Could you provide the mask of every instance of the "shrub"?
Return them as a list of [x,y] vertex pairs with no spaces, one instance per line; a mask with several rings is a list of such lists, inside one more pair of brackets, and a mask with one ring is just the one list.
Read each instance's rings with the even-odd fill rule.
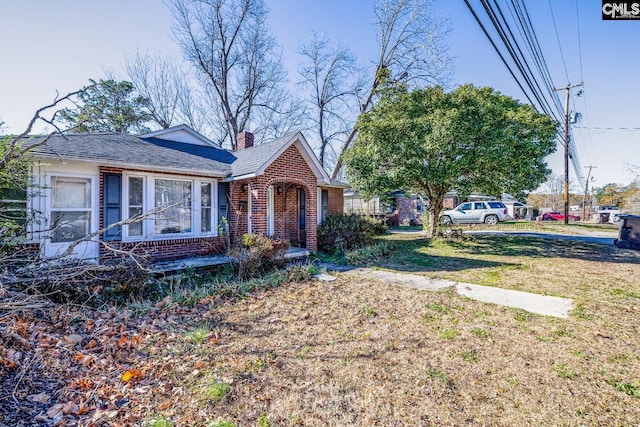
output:
[[260,273],[264,273],[271,270],[275,267],[284,262],[284,256],[289,248],[289,242],[281,239],[272,239],[266,236],[258,234],[244,234],[241,240],[235,243],[229,251],[229,255],[237,260],[238,270],[238,280],[244,280],[256,277]]
[[320,251],[327,253],[345,252],[372,244],[375,236],[385,234],[386,232],[386,225],[382,222],[374,218],[355,214],[349,214],[347,215],[331,215],[324,220],[322,224],[318,227],[318,246]]
[[346,253],[346,257],[349,263],[355,265],[366,264],[378,259],[389,254],[390,250],[389,245],[385,242],[381,242],[374,245],[362,247],[362,248],[355,249]]

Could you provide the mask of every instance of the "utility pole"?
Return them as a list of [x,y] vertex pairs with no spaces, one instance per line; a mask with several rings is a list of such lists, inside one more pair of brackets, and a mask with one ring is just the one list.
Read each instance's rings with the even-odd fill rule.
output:
[[568,224],[569,220],[569,143],[570,136],[569,133],[569,103],[570,89],[576,87],[583,86],[583,82],[575,85],[567,84],[565,88],[553,89],[556,91],[565,90],[564,129],[564,224]]
[[584,196],[583,195],[582,212],[581,220],[585,222],[586,216],[586,203],[588,195],[588,191],[590,175],[593,168],[597,168],[597,166],[589,165],[591,166],[586,166],[584,167],[589,169],[589,171],[586,180]]

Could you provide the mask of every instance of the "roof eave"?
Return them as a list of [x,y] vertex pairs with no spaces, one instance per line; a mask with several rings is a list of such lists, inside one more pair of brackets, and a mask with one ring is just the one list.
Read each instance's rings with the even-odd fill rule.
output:
[[68,156],[63,157],[56,155],[50,155],[39,153],[36,155],[31,156],[36,160],[43,159],[52,159],[60,161],[69,161],[81,163],[109,166],[114,167],[119,167],[125,169],[133,169],[149,171],[151,172],[156,171],[167,172],[175,174],[193,174],[204,175],[219,178],[224,178],[228,176],[228,172],[212,172],[211,170],[187,169],[172,167],[151,166],[132,163],[108,161],[98,161]]

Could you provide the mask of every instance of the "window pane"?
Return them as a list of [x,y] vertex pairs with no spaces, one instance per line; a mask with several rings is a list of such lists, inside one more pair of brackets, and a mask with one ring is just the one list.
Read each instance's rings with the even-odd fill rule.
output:
[[71,242],[83,238],[89,234],[90,220],[90,212],[70,212],[52,211],[53,230],[52,243],[65,242]]
[[175,233],[184,233],[191,232],[191,182],[161,179],[155,180],[155,208],[165,208],[156,215],[155,226],[155,232],[160,234]]
[[212,217],[211,219],[212,211],[211,207],[212,199],[212,183],[201,183],[201,232],[212,232]]
[[90,208],[91,184],[90,179],[59,177],[52,177],[52,208]]
[[[142,227],[143,224],[141,220],[128,225],[128,232],[129,236],[142,236],[143,232]],[[133,207],[129,206],[129,218],[132,218],[142,214],[142,207]]]
[[211,208],[202,208],[201,213],[201,231],[204,232],[211,232],[212,230],[211,212]]
[[130,206],[142,206],[143,202],[143,178],[137,177],[130,177],[129,180],[129,202],[128,200]]

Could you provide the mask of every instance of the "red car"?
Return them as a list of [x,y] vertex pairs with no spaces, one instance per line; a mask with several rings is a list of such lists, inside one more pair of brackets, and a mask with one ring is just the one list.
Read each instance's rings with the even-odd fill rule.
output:
[[[543,214],[541,218],[544,222],[546,220],[563,221],[564,219],[564,214],[559,212],[547,212]],[[576,215],[570,214],[569,215],[569,220],[573,220],[577,221],[580,220],[580,217]]]

